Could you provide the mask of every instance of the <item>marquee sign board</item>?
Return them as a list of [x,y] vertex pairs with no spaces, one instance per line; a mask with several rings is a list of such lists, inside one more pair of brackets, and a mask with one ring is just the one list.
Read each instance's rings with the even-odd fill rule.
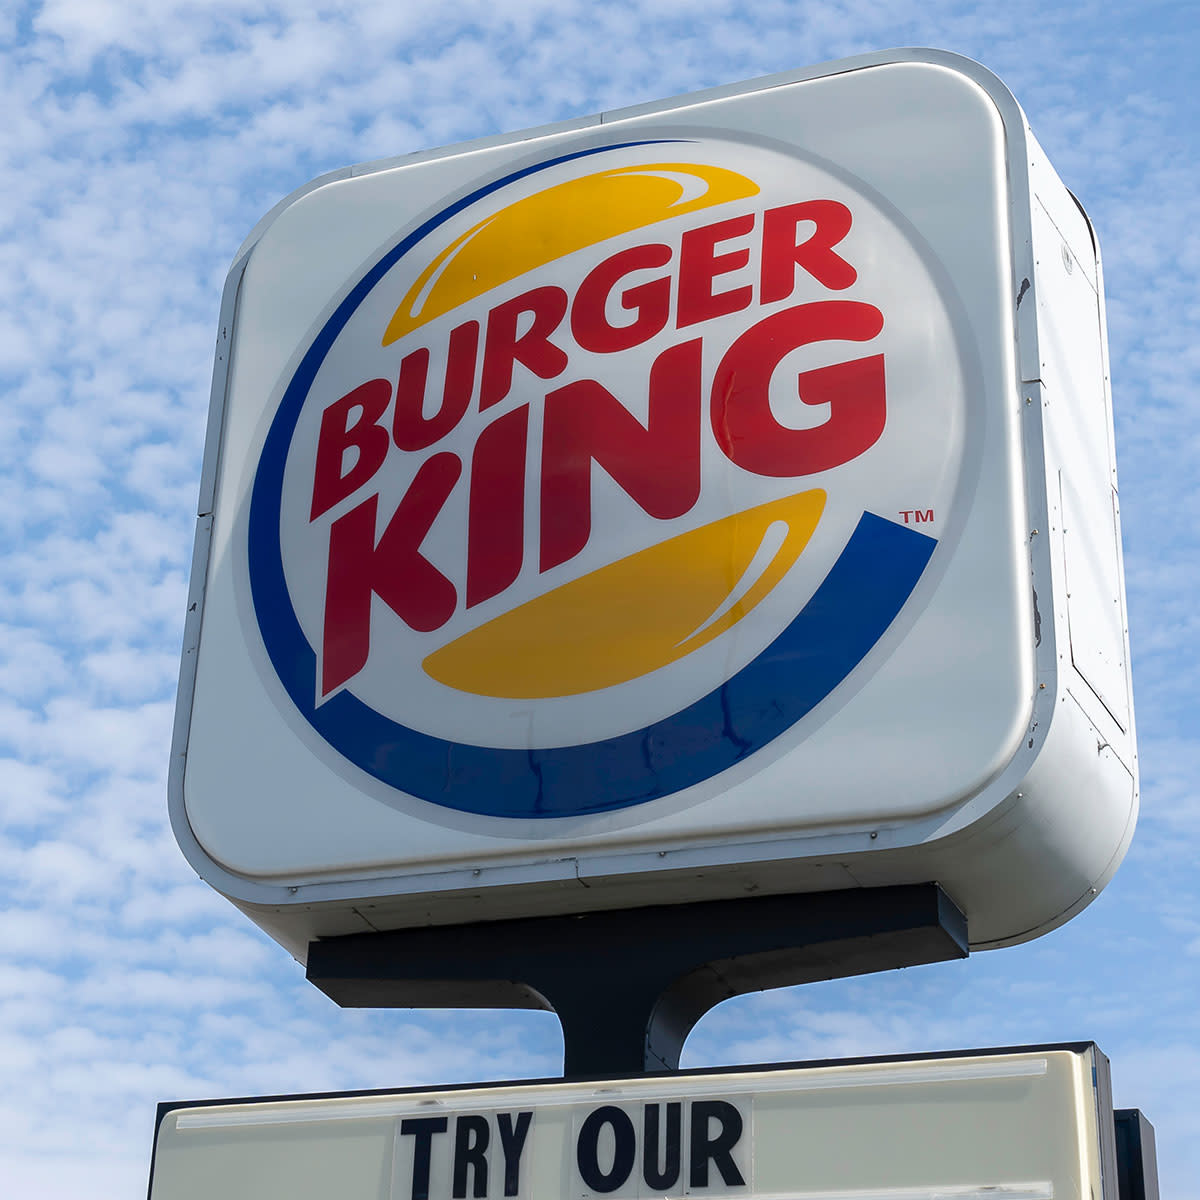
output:
[[178,841],[200,874],[300,956],[313,938],[357,931],[734,896],[938,880],[967,915],[976,947],[1024,940],[1070,917],[1113,873],[1133,832],[1136,786],[1099,261],[1089,223],[1047,163],[1004,85],[973,62],[935,51],[900,51],[333,174],[288,198],[260,224],[233,266],[224,300],[172,769],[171,810]]
[[969,1052],[928,1058],[859,1061],[583,1083],[516,1084],[391,1093],[161,1106],[149,1200],[200,1200],[285,1195],[295,1200],[500,1200],[552,1196],[573,1200],[678,1196],[810,1200],[844,1197],[1052,1200],[1066,1196],[1119,1200],[1107,1060],[1090,1044],[1013,1051]]

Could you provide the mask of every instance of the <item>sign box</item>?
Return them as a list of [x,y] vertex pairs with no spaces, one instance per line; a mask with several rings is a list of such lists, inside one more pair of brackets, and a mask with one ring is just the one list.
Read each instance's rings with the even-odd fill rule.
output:
[[541,1197],[587,1200],[676,1196],[721,1197],[858,1198],[1052,1200],[1066,1196],[1118,1200],[1113,1115],[1106,1060],[1090,1043],[1069,1046],[675,1075],[588,1083],[472,1085],[463,1089],[160,1106],[149,1200],[199,1200],[283,1196],[296,1200],[502,1200]]
[[1024,941],[1084,907],[1115,870],[1133,833],[1137,788],[1100,263],[1091,225],[1046,160],[1009,91],[981,66],[941,51],[892,51],[522,133],[337,171],[294,193],[260,223],[235,261],[223,301],[171,774],[171,815],[178,840],[196,871],[302,959],[311,939],[361,931],[775,893],[938,881],[966,914],[975,949]]

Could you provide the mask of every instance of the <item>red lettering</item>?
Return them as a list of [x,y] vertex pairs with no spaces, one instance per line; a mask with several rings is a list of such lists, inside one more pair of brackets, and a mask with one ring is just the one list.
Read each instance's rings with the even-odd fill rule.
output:
[[474,386],[479,333],[479,322],[468,321],[450,333],[442,403],[437,413],[428,418],[423,415],[430,355],[429,349],[421,348],[405,356],[401,363],[393,419],[392,436],[397,448],[407,451],[417,451],[431,446],[455,428],[467,410]]
[[371,496],[332,523],[330,533],[322,658],[322,694],[327,694],[357,674],[365,665],[370,651],[370,620],[372,597],[376,595],[415,631],[430,632],[445,623],[453,613],[458,598],[453,584],[420,553],[420,547],[462,472],[462,463],[455,454],[438,453],[423,462],[377,543],[376,536],[378,493]]
[[524,549],[524,507],[528,418],[528,406],[521,406],[499,418],[486,428],[476,441],[472,460],[469,499],[466,605],[470,607],[499,594],[516,579],[522,566]]
[[823,471],[852,460],[874,444],[883,431],[886,415],[884,364],[882,354],[804,372],[796,378],[800,398],[805,404],[830,406],[830,418],[816,428],[792,429],[778,423],[768,403],[771,378],[780,361],[793,350],[810,343],[831,340],[867,341],[876,336],[884,326],[881,312],[873,306],[855,301],[825,301],[791,307],[764,318],[736,339],[722,359],[715,374],[711,402],[712,427],[720,447],[735,465],[767,477],[795,477]]
[[645,342],[663,329],[669,317],[670,301],[670,277],[657,278],[624,290],[620,298],[622,308],[635,313],[634,322],[616,327],[609,323],[606,310],[607,303],[616,284],[633,271],[663,267],[671,260],[672,250],[665,245],[653,244],[634,247],[617,253],[600,264],[585,277],[576,294],[571,313],[571,330],[578,344],[585,349],[598,353],[611,353],[626,350]]
[[[503,399],[511,389],[514,363],[518,362],[542,379],[553,379],[567,367],[568,356],[549,341],[549,336],[557,329],[567,311],[567,293],[557,286],[542,286],[495,307],[489,314],[480,386],[480,411],[485,410]],[[518,336],[518,327],[526,314],[532,315],[533,323],[527,331]]]
[[700,485],[701,340],[697,339],[663,351],[650,369],[648,422],[644,427],[620,401],[594,380],[580,380],[548,393],[545,401],[542,465],[540,570],[545,571],[571,559],[583,549],[591,533],[591,463],[598,463],[648,515],[662,520],[684,515],[698,500]]
[[747,234],[753,229],[755,218],[752,213],[686,232],[682,235],[678,284],[677,327],[681,328],[747,308],[751,301],[753,289],[748,285],[714,294],[713,283],[716,278],[742,268],[749,262],[750,252],[746,246],[721,254],[714,252],[717,243]]
[[[761,270],[761,303],[766,304],[785,299],[792,294],[795,286],[795,268],[799,266],[825,287],[834,290],[842,290],[852,285],[858,277],[854,267],[833,250],[850,230],[852,219],[851,211],[838,201],[815,200],[767,210],[764,217]],[[797,241],[799,226],[807,222],[814,222],[814,229],[805,239]]]
[[[387,432],[378,424],[391,398],[391,385],[386,379],[375,379],[361,385],[326,408],[322,416],[314,467],[314,477],[310,521],[314,520],[369,481],[383,463],[389,448]],[[357,456],[346,470],[346,453],[353,449]]]

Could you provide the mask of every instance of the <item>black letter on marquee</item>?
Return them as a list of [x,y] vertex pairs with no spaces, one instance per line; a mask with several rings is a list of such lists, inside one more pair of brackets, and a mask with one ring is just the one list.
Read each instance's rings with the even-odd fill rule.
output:
[[473,1197],[477,1200],[487,1196],[488,1167],[486,1153],[490,1139],[490,1127],[486,1117],[474,1115],[456,1117],[453,1161],[452,1200],[465,1200],[467,1193],[467,1174],[469,1168],[473,1176]]
[[[613,1192],[625,1183],[632,1171],[635,1159],[636,1137],[632,1121],[624,1111],[616,1106],[606,1105],[595,1110],[586,1119],[581,1127],[577,1147],[577,1163],[580,1175],[590,1190],[601,1193]],[[598,1142],[601,1130],[604,1125],[611,1126],[615,1142],[612,1166],[606,1174],[601,1170],[598,1159]]]
[[661,1105],[657,1103],[646,1104],[644,1111],[643,1175],[646,1185],[655,1190],[665,1191],[674,1187],[679,1177],[681,1166],[681,1121],[682,1103],[672,1102],[666,1105],[667,1114],[665,1144],[661,1149],[662,1167],[660,1171]]
[[533,1116],[532,1110],[517,1113],[514,1127],[512,1113],[498,1113],[498,1125],[504,1160],[504,1197],[516,1196],[519,1191],[520,1160]]
[[436,1134],[445,1133],[448,1127],[448,1118],[431,1118],[406,1118],[401,1121],[400,1130],[401,1135],[412,1135],[414,1139],[412,1186],[412,1200],[429,1200],[429,1191],[432,1137]]
[[[744,1186],[745,1181],[729,1153],[740,1138],[743,1131],[742,1117],[735,1106],[723,1100],[698,1101],[693,1102],[691,1113],[690,1187],[707,1187],[709,1183],[709,1161],[715,1163],[724,1183],[728,1186]],[[719,1130],[714,1137],[709,1136],[710,1117],[719,1121]]]

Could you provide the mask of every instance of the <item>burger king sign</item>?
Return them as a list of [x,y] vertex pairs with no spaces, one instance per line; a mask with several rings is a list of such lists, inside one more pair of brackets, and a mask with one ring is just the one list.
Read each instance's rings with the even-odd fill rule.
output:
[[[172,775],[172,816],[181,845],[201,874],[296,952],[319,935],[731,895],[936,880],[960,903],[980,946],[1030,937],[1079,909],[1112,872],[1129,838],[1136,796],[1097,258],[1087,222],[1038,152],[1010,95],[974,63],[933,52],[901,52],[340,173],[305,188],[266,218],[237,259],[225,294]],[[1072,608],[1065,585],[1080,561],[1112,596]]]

